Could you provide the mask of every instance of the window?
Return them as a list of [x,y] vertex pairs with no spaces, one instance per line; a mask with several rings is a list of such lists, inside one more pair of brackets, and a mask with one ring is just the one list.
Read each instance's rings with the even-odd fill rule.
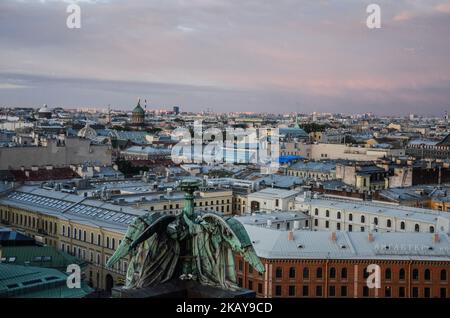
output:
[[444,269],[442,269],[440,273],[440,280],[442,281],[446,281],[447,279],[447,271]]
[[281,267],[277,267],[276,270],[276,271],[275,275],[277,279],[281,279],[282,277],[282,269]]
[[386,286],[385,289],[385,297],[391,297],[391,290],[390,286]]
[[329,223],[328,219],[325,223],[325,227],[328,228],[329,228]]
[[[62,236],[65,236],[65,227],[63,224],[62,229]],[[33,220],[34,220],[34,219],[33,218]]]
[[310,286],[304,285],[302,287],[302,295],[305,296],[309,296],[309,287]]
[[331,266],[329,275],[330,279],[335,279],[336,277],[336,270],[333,266],[332,268]]
[[352,232],[353,228],[351,224],[350,224],[348,228],[348,231],[351,232]]
[[263,287],[261,283],[258,283],[257,292],[261,294],[262,292],[263,294]]
[[446,288],[440,288],[440,298],[446,298],[447,296]]
[[405,280],[405,275],[406,277],[405,273],[405,269],[401,268],[399,271],[399,280]]
[[419,224],[415,224],[415,232],[420,232],[420,228]]
[[289,270],[289,278],[295,278],[296,274],[296,271],[294,267],[291,267]]
[[82,231],[80,228],[78,231],[78,239],[81,240],[82,240]]
[[349,221],[353,221],[353,216],[350,212],[349,217]]
[[401,230],[405,230],[405,223],[403,220],[400,224],[400,226]]
[[425,269],[424,274],[424,278],[426,281],[430,281],[431,279],[431,273],[429,269]]
[[338,223],[336,225],[337,230],[340,231],[341,229],[341,225],[342,224]]
[[321,267],[319,267],[318,269],[317,267],[316,274],[316,278],[321,279],[323,274],[323,271]]
[[391,228],[392,224],[391,220],[389,218],[386,223],[386,224],[388,228]]
[[276,199],[275,202],[275,206],[278,207],[279,207],[279,199]]
[[337,214],[337,219],[341,219],[341,212],[338,211]]
[[253,290],[253,281],[249,280],[248,283],[248,289]]
[[77,230],[78,229],[74,228],[73,233],[73,238],[76,239],[77,239]]
[[335,286],[329,286],[329,296],[332,297],[336,296],[336,291]]
[[431,292],[429,287],[425,287],[424,290],[424,298],[430,298],[431,296]]
[[369,290],[368,286],[363,286],[363,297],[368,297],[369,295]]
[[346,297],[347,295],[347,287],[345,286],[341,286],[341,290],[340,295],[342,297]]
[[399,287],[398,297],[399,296],[401,298],[405,297],[405,287]]
[[378,219],[376,216],[374,219],[374,225],[378,225]]
[[83,241],[86,242],[87,240],[87,233],[85,230],[83,233]]
[[243,263],[241,259],[238,263],[238,269],[239,271],[243,271]]
[[303,267],[303,279],[309,279],[309,268],[305,267],[304,269]]
[[318,215],[319,211],[316,207],[315,211],[315,215]]
[[361,218],[361,223],[365,223],[365,216],[363,215],[361,215],[361,216],[360,220]]
[[94,235],[95,234],[91,233],[91,244],[94,244]]
[[314,222],[314,226],[316,226],[317,228],[318,224],[318,219],[315,219]]
[[385,280],[391,280],[392,277],[392,273],[390,268],[387,268],[385,271]]
[[99,245],[100,247],[101,243],[101,236],[102,235],[98,234],[97,239],[97,245]]
[[280,285],[276,285],[275,288],[275,296],[276,296],[280,297],[282,294],[282,289]]
[[316,286],[316,297],[321,297],[322,295],[322,286]]
[[109,237],[106,237],[106,247],[109,248],[110,248],[110,241]]
[[67,236],[70,237],[71,237],[71,230],[69,226],[67,228]]
[[289,287],[289,296],[291,296],[291,297],[296,295],[296,290],[295,286],[291,285]]
[[435,231],[434,226],[430,226],[429,231],[430,233],[434,233]]
[[329,210],[326,210],[326,217],[329,217],[330,215],[330,214]]
[[419,280],[419,270],[417,269],[413,269],[412,276],[413,280]]
[[347,267],[346,269],[345,267],[341,269],[341,279],[347,279],[347,275],[348,275],[347,271]]

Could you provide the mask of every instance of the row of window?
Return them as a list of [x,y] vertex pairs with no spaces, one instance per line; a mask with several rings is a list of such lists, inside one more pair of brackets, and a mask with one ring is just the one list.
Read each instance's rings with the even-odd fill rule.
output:
[[[88,231],[75,228],[74,227],[72,231],[70,226],[67,226],[67,232],[66,231],[66,226],[64,225],[63,224],[61,235],[65,237],[72,238],[79,241],[88,242],[87,232]],[[109,249],[115,250],[116,246],[116,242],[115,238],[111,238],[107,236],[106,237],[106,244],[103,246],[102,237],[100,234],[97,234],[96,242],[94,239],[95,237],[94,233],[90,232],[90,238],[89,243],[105,247]],[[119,246],[121,242],[121,240],[120,239],[119,242]]]
[[37,218],[30,215],[25,215],[4,210],[0,210],[0,220],[5,220],[14,224],[20,226],[31,228],[37,230],[42,230],[50,234],[57,234],[57,223]]
[[[290,267],[288,271],[288,279],[295,279],[297,275],[297,271],[295,267]],[[391,280],[393,275],[391,267],[384,270],[384,280]],[[278,266],[275,270],[275,279],[283,279],[283,268]],[[431,274],[431,270],[427,268],[423,272],[423,279],[426,281],[431,281],[432,276]],[[337,271],[335,267],[330,267],[328,277],[331,279],[337,279]],[[439,273],[440,281],[447,281],[448,274],[446,269],[442,269]],[[302,279],[310,279],[310,270],[308,267],[304,267],[302,271]],[[342,267],[340,271],[340,279],[348,279],[348,271],[346,267]],[[411,276],[413,280],[420,280],[420,274],[419,269],[416,268],[412,270],[412,274]],[[323,268],[319,266],[316,270],[315,277],[317,279],[323,279]],[[406,276],[406,271],[403,267],[398,272],[398,280],[405,280]],[[364,278],[368,278],[369,274],[365,268],[364,273]]]
[[[89,258],[87,257],[88,251],[80,247],[74,246],[72,247],[68,244],[61,243],[61,250],[66,252],[69,254],[84,260],[88,261],[93,264],[100,266],[106,265],[108,261],[109,257],[105,255],[105,261],[103,265],[102,258],[101,253],[97,253],[93,251],[89,251]],[[119,261],[113,269],[115,269],[120,272],[124,273],[127,271],[128,263],[127,261]],[[96,255],[96,257],[93,256]]]
[[[389,218],[386,221],[386,225],[387,229],[392,227],[392,222]],[[405,231],[406,225],[405,221],[401,221],[400,224],[400,229]],[[360,223],[364,224],[365,222],[366,224],[366,218],[363,214],[360,217]],[[420,225],[416,223],[414,227],[415,232],[420,232]],[[377,217],[376,216],[373,220],[374,225],[379,225],[379,222]],[[339,210],[336,215],[337,220],[342,218],[341,213]],[[353,215],[351,212],[348,216],[349,221],[353,221]],[[330,212],[331,211],[327,210],[325,212],[325,216],[330,218]],[[317,217],[319,214],[319,209],[316,207],[314,213]],[[431,227],[429,229],[430,233],[434,233],[435,230],[433,226],[429,226]]]
[[[312,296],[319,297],[323,297],[323,286],[315,286],[315,295],[310,295],[310,286],[306,285],[302,286],[300,294],[295,285],[288,286],[287,294],[283,294],[282,285],[276,285],[274,289],[274,297],[282,297],[286,296],[291,297],[301,296],[306,297]],[[341,286],[338,288],[332,284],[328,289],[328,297],[348,297],[348,290],[347,286]],[[421,297],[428,298],[434,297],[447,298],[447,288],[439,288],[439,295],[432,295],[432,290],[428,287],[423,287]],[[391,286],[385,286],[383,294],[378,291],[378,297],[392,297],[393,295]],[[402,298],[406,296],[406,288],[402,286],[398,288],[396,297]],[[413,287],[411,291],[411,295],[414,299],[420,297],[418,287]],[[362,297],[370,297],[370,289],[366,286],[364,286],[362,292]],[[258,284],[258,293],[262,293],[262,284]],[[248,281],[248,288],[253,290],[252,282]]]

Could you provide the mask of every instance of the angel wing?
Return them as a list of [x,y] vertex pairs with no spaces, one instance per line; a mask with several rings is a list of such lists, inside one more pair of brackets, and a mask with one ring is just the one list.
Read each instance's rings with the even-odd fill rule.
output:
[[167,222],[171,221],[176,217],[165,215],[160,214],[162,213],[148,213],[143,216],[140,216],[135,219],[133,223],[131,223],[121,243],[118,247],[115,252],[112,256],[108,261],[106,265],[107,267],[111,267],[121,259],[131,253],[134,248],[141,243],[151,236],[155,231],[160,229],[161,226],[164,226]]
[[257,255],[253,247],[252,242],[249,237],[243,225],[233,217],[222,217],[216,214],[212,213],[207,213],[202,216],[202,219],[208,223],[213,223],[220,224],[223,229],[223,238],[228,242],[231,247],[232,251],[238,253],[256,270],[261,273],[265,272],[264,266]]

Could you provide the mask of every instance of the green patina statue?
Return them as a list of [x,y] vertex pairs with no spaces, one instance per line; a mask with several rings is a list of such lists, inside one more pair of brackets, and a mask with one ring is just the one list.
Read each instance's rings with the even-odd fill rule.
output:
[[234,262],[234,253],[238,253],[252,266],[260,273],[265,272],[264,267],[254,250],[252,243],[245,229],[241,223],[232,217],[222,217],[213,213],[198,213],[194,211],[194,192],[199,188],[199,181],[187,179],[181,182],[181,189],[186,192],[183,212],[176,216],[155,212],[139,217],[130,225],[124,239],[107,263],[110,268],[122,258],[131,254],[131,260],[127,271],[125,289],[150,287],[167,282],[172,279],[195,280],[201,284],[231,290],[237,290],[236,277]]

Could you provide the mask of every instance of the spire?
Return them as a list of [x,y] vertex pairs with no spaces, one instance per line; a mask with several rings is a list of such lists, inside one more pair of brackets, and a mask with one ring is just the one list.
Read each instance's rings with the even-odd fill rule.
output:
[[137,106],[141,107],[140,106],[140,101],[141,99],[139,97]]

